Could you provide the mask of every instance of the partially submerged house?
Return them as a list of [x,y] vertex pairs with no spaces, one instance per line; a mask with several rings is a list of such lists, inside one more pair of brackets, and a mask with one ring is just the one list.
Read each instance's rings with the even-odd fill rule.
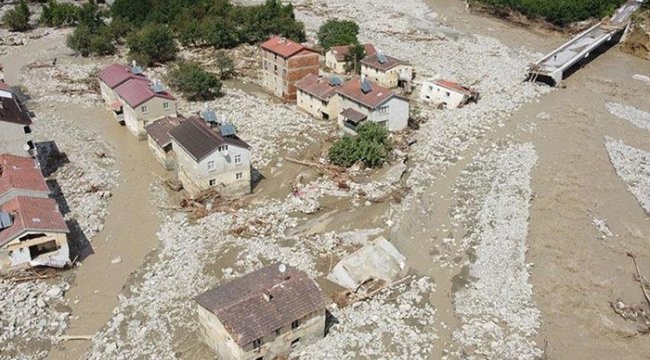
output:
[[[326,52],[325,57],[325,64],[333,73],[343,74],[347,73],[346,68],[346,58],[350,52],[350,50],[354,45],[345,45],[343,46],[333,46]],[[371,44],[364,44],[365,56],[374,55],[376,52],[375,47]],[[361,61],[363,59],[357,59],[357,61]]]
[[414,71],[413,66],[403,61],[393,57],[388,56],[379,51],[368,56],[361,60],[361,74],[371,81],[380,85],[391,89],[399,87],[403,89],[407,92],[411,92],[412,83],[414,76]]
[[472,89],[451,81],[443,80],[430,80],[423,82],[420,92],[420,100],[445,108],[459,108],[469,103],[478,101],[479,93]]
[[30,113],[19,100],[7,83],[2,82],[0,85],[0,147],[3,153],[7,153],[19,156],[31,156],[35,155],[34,145],[31,139],[31,129],[32,121]]
[[145,79],[129,79],[115,89],[119,101],[121,105],[119,112],[123,113],[124,123],[129,130],[141,140],[145,140],[147,135],[145,130],[145,126],[163,117],[177,115],[176,100],[174,96],[167,90],[165,86],[158,81],[151,82]]
[[314,50],[293,41],[275,36],[261,44],[263,62],[262,81],[264,87],[275,95],[285,100],[293,100],[297,97],[295,83],[309,74],[319,74],[319,67],[320,55]]
[[145,130],[148,136],[148,144],[155,158],[162,164],[165,169],[170,170],[174,169],[176,166],[176,157],[172,145],[172,141],[169,132],[180,124],[185,119],[182,117],[172,117],[168,116],[158,120],[150,124],[145,126]]
[[0,208],[0,267],[19,266],[41,266],[64,267],[70,263],[70,258],[67,237],[69,230],[59,210],[56,202],[52,199],[18,196],[3,204]]
[[115,90],[118,86],[131,79],[147,80],[146,76],[143,73],[143,69],[134,62],[130,67],[120,64],[112,64],[102,70],[98,73],[101,94],[106,104],[108,104],[112,108],[117,107],[118,109],[121,105],[118,100],[118,96]]
[[267,360],[286,355],[296,346],[313,343],[324,337],[325,333],[326,308],[327,302],[317,284],[304,273],[292,267],[281,264],[274,264],[258,270],[201,294],[195,299],[198,304],[198,315],[202,333],[206,342],[218,355],[221,360],[238,360],[242,359]]
[[225,195],[243,195],[251,192],[250,146],[236,135],[234,127],[230,124],[218,124],[210,125],[204,119],[197,117],[190,117],[168,132],[172,141],[172,147],[176,156],[178,177],[186,190],[193,196],[212,188],[219,190]]
[[363,79],[357,77],[345,83],[337,89],[339,100],[339,105],[340,112],[338,118],[340,127],[345,131],[352,134],[356,134],[356,128],[368,120],[379,124],[385,127],[390,131],[397,131],[405,129],[408,125],[409,111],[409,103],[407,99],[396,94],[386,88]]
[[21,157],[9,154],[0,154],[0,204],[3,204],[17,197],[22,196],[37,198],[48,198],[50,194],[50,190],[44,178],[37,160],[30,157]]
[[309,74],[296,83],[297,95],[297,107],[304,110],[316,118],[325,119],[336,119],[338,115],[339,109],[338,105],[339,101],[337,94],[337,90],[343,83],[342,79],[336,76],[321,77],[316,74]]

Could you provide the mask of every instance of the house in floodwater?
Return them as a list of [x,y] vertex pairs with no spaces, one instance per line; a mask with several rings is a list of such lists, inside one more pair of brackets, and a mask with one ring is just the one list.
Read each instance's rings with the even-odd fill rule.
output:
[[478,92],[457,83],[445,80],[430,80],[423,82],[420,92],[420,100],[445,108],[459,108],[471,102],[478,101],[479,96]]
[[32,128],[31,130],[32,119],[30,114],[7,83],[0,82],[0,152],[7,153],[19,156],[30,156],[35,155],[35,148],[31,138]]
[[48,198],[50,195],[50,190],[41,171],[38,161],[30,157],[22,157],[9,154],[0,154],[0,204],[3,204],[19,196],[23,196],[39,198]]
[[385,55],[378,49],[375,53],[367,56],[361,60],[361,75],[370,81],[390,89],[397,88],[402,88],[407,92],[411,92],[412,83],[414,76],[414,71],[413,66],[399,59]]
[[319,74],[319,69],[320,55],[314,50],[293,41],[276,36],[269,39],[261,45],[263,62],[262,75],[262,81],[263,87],[270,91],[275,95],[285,100],[293,100],[297,97],[295,83],[309,74]]
[[172,141],[169,132],[180,124],[185,119],[180,116],[178,117],[165,117],[145,126],[145,130],[148,136],[148,144],[155,158],[162,164],[165,169],[170,170],[174,169],[176,166],[176,157],[172,145]]
[[198,305],[198,315],[201,331],[208,346],[215,351],[219,359],[228,360],[272,360],[287,355],[293,348],[313,343],[324,337],[325,331],[327,302],[318,285],[303,272],[283,264],[273,264],[222,285],[209,290],[195,298]]

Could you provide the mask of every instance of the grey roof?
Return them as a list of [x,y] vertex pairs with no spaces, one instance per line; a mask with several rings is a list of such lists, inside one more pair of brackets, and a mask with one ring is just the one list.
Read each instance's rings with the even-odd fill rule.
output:
[[222,123],[224,124],[219,125],[219,130],[221,134],[222,135],[228,137],[226,136],[231,136],[236,135],[236,129],[234,125],[230,123],[226,122]]
[[214,123],[218,122],[217,116],[215,112],[213,110],[207,109],[201,112],[201,116],[205,121],[210,123]]
[[185,119],[182,117],[169,117],[169,116],[160,119],[146,126],[145,125],[145,130],[150,137],[162,148],[166,146],[171,143],[171,138],[169,132],[181,123]]
[[354,123],[357,124],[367,118],[367,115],[364,114],[358,111],[351,108],[348,108],[343,111],[342,111],[340,115]]
[[292,322],[315,312],[324,310],[327,303],[321,291],[314,281],[304,273],[290,266],[286,266],[284,272],[280,271],[280,264],[273,264],[225,284],[207,291],[195,298],[198,304],[217,316],[220,321],[233,338],[240,346],[244,346],[282,327],[289,326]]
[[212,129],[206,124],[204,120],[198,117],[191,117],[170,131],[169,134],[184,150],[198,162],[199,162],[218,148],[218,146],[226,144],[243,148],[249,149],[250,147],[247,143],[235,136],[229,137],[225,137]]

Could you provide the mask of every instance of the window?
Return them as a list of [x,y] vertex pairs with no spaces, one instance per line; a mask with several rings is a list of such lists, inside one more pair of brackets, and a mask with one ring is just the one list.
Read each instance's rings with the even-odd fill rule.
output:
[[215,168],[215,162],[213,161],[208,161],[207,166],[208,170],[214,170]]
[[26,134],[30,134],[32,132],[30,127],[29,126],[25,126],[24,129],[24,133]]
[[228,149],[228,145],[221,145],[223,146],[218,146],[218,150],[219,152],[223,151],[227,151]]
[[253,346],[254,348],[258,348],[261,347],[262,343],[262,339],[260,338],[261,339],[257,339],[253,341]]
[[282,76],[285,77],[287,76],[287,71],[285,68],[282,73]]
[[256,360],[264,360],[264,357],[262,356],[255,359]]
[[379,113],[388,113],[389,107],[387,106],[381,106],[379,109]]
[[243,178],[243,174],[242,172],[238,172],[237,174],[236,172],[236,180],[239,180]]
[[446,96],[449,97],[450,96],[450,92],[446,92]]
[[298,328],[300,325],[300,321],[299,319],[294,321],[293,321],[291,325],[291,329],[293,330]]
[[241,163],[242,159],[241,161],[241,155],[235,155],[234,160],[235,164],[237,164]]
[[294,348],[299,345],[300,341],[300,338],[298,338],[294,340],[291,343],[291,348]]
[[169,102],[164,102],[163,105],[163,109],[165,110],[169,110],[170,108]]
[[432,91],[433,90],[433,86],[429,86],[429,90]]
[[142,106],[141,108],[141,112],[144,113],[148,113],[148,107],[146,106]]
[[281,328],[279,328],[275,330],[275,335],[278,336],[281,334]]
[[274,65],[274,70],[277,75],[278,70],[278,66],[276,65]]
[[209,180],[209,186],[215,186],[216,184],[216,179],[213,179]]

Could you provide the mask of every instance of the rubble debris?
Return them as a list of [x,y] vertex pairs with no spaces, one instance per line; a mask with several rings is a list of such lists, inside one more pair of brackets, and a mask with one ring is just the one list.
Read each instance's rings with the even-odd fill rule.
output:
[[646,213],[650,213],[650,152],[634,148],[625,144],[621,141],[609,137],[605,137],[605,143],[609,156],[610,160],[614,167],[618,176],[626,185],[629,191],[635,196]]
[[612,115],[628,121],[639,128],[644,129],[650,131],[650,112],[643,111],[631,106],[617,103],[610,103],[605,104],[608,110]]

